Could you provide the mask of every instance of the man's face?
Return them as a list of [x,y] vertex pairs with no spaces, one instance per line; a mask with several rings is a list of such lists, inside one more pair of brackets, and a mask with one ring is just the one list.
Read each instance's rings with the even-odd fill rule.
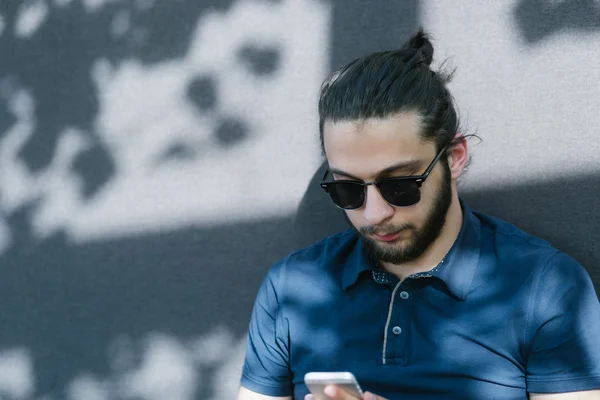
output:
[[[419,128],[417,115],[412,112],[385,119],[372,119],[365,121],[326,122],[324,129],[324,144],[330,168],[337,172],[332,175],[337,180],[350,179],[371,182],[382,178],[422,174],[436,156],[436,149],[433,142],[426,142],[418,137]],[[375,260],[399,264],[419,257],[439,235],[445,223],[447,213],[452,200],[453,189],[446,158],[442,157],[421,187],[421,199],[417,204],[407,207],[394,207],[387,203],[374,185],[368,185],[365,203],[360,209],[345,211],[347,219],[354,228],[364,239],[366,248]],[[408,165],[383,174],[381,172],[399,163]]]

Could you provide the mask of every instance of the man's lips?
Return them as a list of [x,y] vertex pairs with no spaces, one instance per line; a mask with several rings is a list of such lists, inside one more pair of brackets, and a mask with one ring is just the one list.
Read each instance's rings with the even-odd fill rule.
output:
[[376,234],[371,235],[377,240],[385,242],[389,242],[394,240],[398,238],[401,234],[401,231],[399,232],[388,234],[382,235]]

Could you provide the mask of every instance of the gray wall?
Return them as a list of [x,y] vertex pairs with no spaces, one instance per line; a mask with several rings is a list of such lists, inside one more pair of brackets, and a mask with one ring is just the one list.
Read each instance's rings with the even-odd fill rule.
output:
[[449,1],[271,0],[38,0],[0,2],[0,397],[8,399],[230,399],[236,391],[249,315],[258,285],[271,264],[292,250],[346,227],[317,185],[322,166],[317,137],[316,95],[321,82],[330,71],[364,53],[398,46],[421,24],[434,34],[438,62],[448,57],[457,70],[452,88],[469,133],[478,132],[484,142],[470,141],[473,163],[460,188],[473,207],[506,219],[550,241],[582,262],[600,286],[600,208],[595,198],[600,193],[597,129],[600,124],[600,6],[592,0]]

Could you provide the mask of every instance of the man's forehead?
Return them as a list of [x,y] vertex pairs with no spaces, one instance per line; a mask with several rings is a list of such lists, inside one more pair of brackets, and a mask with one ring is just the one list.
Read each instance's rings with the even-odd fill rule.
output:
[[413,174],[422,169],[423,162],[434,156],[435,144],[422,138],[415,130],[415,119],[410,116],[396,116],[391,118],[381,119],[369,119],[332,122],[325,128],[325,147],[328,163],[331,171],[336,174],[368,180],[389,173]]

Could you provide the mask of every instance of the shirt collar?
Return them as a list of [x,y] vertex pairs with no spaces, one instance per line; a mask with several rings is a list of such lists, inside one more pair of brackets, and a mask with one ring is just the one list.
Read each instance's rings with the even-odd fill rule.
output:
[[343,290],[346,290],[356,282],[359,276],[363,271],[372,270],[374,269],[371,261],[363,247],[363,240],[359,235],[355,233],[358,238],[350,254],[342,271],[342,278],[341,282]]
[[481,225],[479,220],[473,213],[470,208],[465,202],[461,200],[461,205],[463,212],[463,223],[459,234],[455,242],[443,260],[441,265],[431,274],[443,281],[450,292],[457,298],[464,301],[469,293],[471,285],[479,260],[481,244]]
[[[461,198],[460,202],[463,212],[463,222],[458,237],[440,265],[427,273],[415,274],[421,276],[434,276],[442,280],[453,296],[464,301],[469,291],[479,259],[481,236],[481,228],[480,223],[467,204]],[[343,269],[341,282],[343,291],[355,284],[361,272],[375,269],[364,248],[362,239],[358,237]]]

